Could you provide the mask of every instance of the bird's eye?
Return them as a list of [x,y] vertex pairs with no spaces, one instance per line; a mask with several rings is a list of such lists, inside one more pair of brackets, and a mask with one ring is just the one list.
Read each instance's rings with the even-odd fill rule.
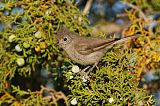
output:
[[65,41],[67,41],[67,38],[62,39]]

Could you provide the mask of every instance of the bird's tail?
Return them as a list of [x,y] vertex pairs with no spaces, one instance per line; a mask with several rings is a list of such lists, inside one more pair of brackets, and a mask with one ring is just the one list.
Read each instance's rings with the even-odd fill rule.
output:
[[113,44],[113,45],[116,44],[124,42],[129,40],[134,39],[140,36],[141,35],[137,34],[136,35],[124,37],[125,38],[115,39],[116,40]]
[[134,39],[140,36],[141,35],[137,34],[136,35],[124,37],[125,38],[118,38],[117,40],[117,38],[113,41],[108,44],[107,45],[106,51],[107,50],[113,47],[113,45],[121,43],[129,40]]

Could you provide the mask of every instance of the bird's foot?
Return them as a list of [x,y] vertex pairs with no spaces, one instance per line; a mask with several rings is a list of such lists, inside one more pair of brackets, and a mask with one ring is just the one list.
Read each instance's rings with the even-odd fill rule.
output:
[[88,66],[82,70],[81,77],[80,77],[83,82],[87,82],[88,79],[89,81],[89,76],[88,75],[90,71],[90,70],[87,71],[88,68],[90,68],[90,66]]
[[[86,82],[91,79],[89,77],[88,75],[90,72],[91,71],[95,68],[98,63],[98,62],[94,64],[91,68],[90,68],[91,67],[89,66],[82,70],[81,76],[81,80],[84,82]],[[91,69],[89,69],[88,71],[88,67],[89,68]],[[86,70],[87,70],[87,71],[86,72]]]

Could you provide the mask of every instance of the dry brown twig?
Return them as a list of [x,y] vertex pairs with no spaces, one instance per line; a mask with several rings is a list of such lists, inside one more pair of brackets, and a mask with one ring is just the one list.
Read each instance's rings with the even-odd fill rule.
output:
[[143,11],[139,8],[137,8],[139,7],[132,4],[125,2],[123,3],[125,3],[130,7],[134,9],[139,12],[139,17],[143,19],[144,19],[144,20],[147,24],[149,27],[149,34],[152,35],[153,35],[152,26],[151,25],[153,21],[153,20],[145,15]]
[[60,91],[58,92],[53,89],[48,88],[41,86],[40,94],[43,94],[44,91],[48,91],[49,93],[49,95],[43,98],[46,99],[52,99],[53,102],[57,102],[58,100],[63,99],[65,101],[66,105],[67,106],[68,106],[67,99],[67,98],[64,93]]
[[83,10],[83,15],[87,15],[89,12],[92,5],[93,0],[88,0],[86,4],[84,9]]
[[125,3],[130,7],[138,11],[139,12],[139,16],[141,16],[147,23],[149,21],[148,17],[145,15],[141,9],[134,5],[126,2],[123,3]]

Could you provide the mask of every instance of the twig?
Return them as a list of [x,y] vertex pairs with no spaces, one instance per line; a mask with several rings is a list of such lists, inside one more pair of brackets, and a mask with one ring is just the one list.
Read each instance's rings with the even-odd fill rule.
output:
[[138,11],[139,12],[139,16],[141,16],[147,24],[149,27],[149,29],[148,30],[150,35],[153,35],[152,26],[151,27],[152,20],[145,15],[141,9],[134,5],[126,2],[123,3],[125,3],[132,8]]
[[139,12],[140,16],[142,16],[142,17],[147,23],[149,20],[146,16],[141,10],[141,9],[134,5],[129,3],[125,2],[127,5],[136,10]]
[[92,5],[93,0],[88,0],[83,11],[83,15],[87,15],[88,14],[90,9]]
[[60,99],[64,99],[64,100],[66,104],[66,106],[68,106],[67,99],[67,98],[64,93],[60,91],[58,92],[53,89],[43,87],[42,85],[41,88],[40,93],[41,95],[44,91],[48,91],[49,93],[49,95],[43,98],[46,99],[52,99],[53,102],[55,102],[59,100]]

